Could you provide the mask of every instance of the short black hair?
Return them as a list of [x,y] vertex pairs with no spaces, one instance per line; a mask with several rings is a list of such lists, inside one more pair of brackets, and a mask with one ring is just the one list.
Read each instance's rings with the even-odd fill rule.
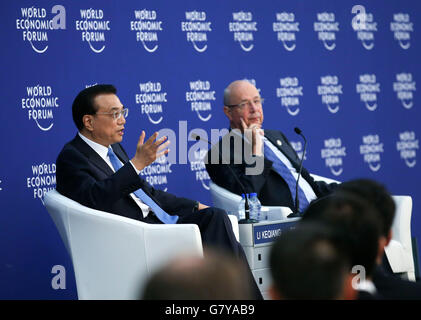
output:
[[336,299],[341,298],[344,291],[346,279],[350,269],[349,259],[342,246],[343,242],[335,231],[326,225],[315,222],[299,222],[295,229],[291,229],[283,233],[278,237],[273,246],[270,253],[270,260],[271,272],[275,289],[277,290],[283,299],[300,299]]
[[107,84],[99,84],[84,89],[77,95],[73,103],[72,108],[72,112],[73,120],[76,126],[79,131],[83,129],[84,125],[82,120],[84,115],[91,115],[95,114],[97,110],[94,104],[94,100],[98,95],[106,93],[112,94],[116,94],[117,90],[113,85]]
[[380,184],[380,183],[370,179],[355,179],[343,183],[338,186],[338,191],[342,190],[348,192],[354,193],[363,198],[377,209],[379,216],[383,225],[382,228],[382,235],[387,237],[392,227],[395,215],[396,205],[392,197],[384,185]]
[[305,209],[303,213],[302,219],[304,220],[311,219],[315,220],[327,209],[330,204],[330,201],[334,198],[334,194],[329,194],[329,195],[312,200],[309,204]]
[[378,244],[383,224],[380,221],[377,210],[368,202],[363,198],[354,193],[346,192],[343,190],[336,190],[326,201],[324,205],[320,207],[320,211],[312,210],[314,214],[304,214],[302,221],[317,221],[326,224],[343,235],[345,243],[345,248],[348,253],[350,260],[352,266],[362,265],[365,269],[367,276],[372,276],[376,264],[376,260],[378,252]]

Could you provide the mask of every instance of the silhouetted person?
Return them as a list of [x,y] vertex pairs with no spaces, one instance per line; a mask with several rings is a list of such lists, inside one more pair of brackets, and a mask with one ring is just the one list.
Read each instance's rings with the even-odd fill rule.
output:
[[283,233],[279,236],[271,250],[270,257],[270,262],[273,285],[269,293],[273,299],[351,299],[356,295],[351,285],[349,258],[342,247],[343,241],[337,233],[325,225],[315,222],[299,223],[296,228]]
[[378,212],[378,216],[382,225],[380,240],[380,245],[384,250],[380,249],[376,260],[377,264],[373,277],[373,281],[380,295],[385,299],[421,299],[421,284],[401,279],[401,278],[390,273],[394,271],[392,271],[385,252],[384,247],[388,245],[392,238],[392,226],[395,216],[396,206],[392,197],[385,187],[376,181],[368,179],[358,179],[346,182],[340,185],[337,189],[356,194],[362,197],[368,202],[373,205]]
[[344,253],[348,254],[350,260],[351,270],[355,272],[355,278],[353,282],[354,288],[358,290],[359,299],[379,299],[380,295],[372,280],[376,264],[376,260],[379,253],[383,248],[379,246],[379,242],[382,225],[379,221],[375,208],[360,197],[352,193],[337,190],[330,196],[310,204],[303,216],[301,222],[310,221],[317,221],[325,224],[344,236]]
[[251,288],[249,282],[243,280],[246,278],[246,266],[239,260],[219,251],[211,250],[207,250],[204,258],[196,256],[180,256],[172,260],[160,269],[149,279],[144,290],[141,298],[145,300],[246,300],[253,298]]

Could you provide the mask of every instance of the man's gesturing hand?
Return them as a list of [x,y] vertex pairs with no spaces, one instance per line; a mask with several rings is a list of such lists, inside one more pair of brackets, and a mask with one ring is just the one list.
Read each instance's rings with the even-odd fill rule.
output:
[[133,165],[139,170],[143,169],[153,162],[158,158],[168,153],[169,149],[167,148],[170,143],[170,141],[163,142],[168,138],[165,136],[157,140],[158,132],[155,132],[144,144],[145,134],[143,130],[139,138],[137,146],[136,153],[132,160]]

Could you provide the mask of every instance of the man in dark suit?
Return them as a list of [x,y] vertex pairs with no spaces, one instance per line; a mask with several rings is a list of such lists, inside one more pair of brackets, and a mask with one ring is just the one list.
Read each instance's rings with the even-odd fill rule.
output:
[[[243,191],[232,175],[226,164],[230,165],[244,186],[247,193],[256,192],[262,205],[273,206],[286,206],[294,210],[295,204],[295,184],[297,180],[300,160],[297,154],[284,134],[279,131],[262,129],[263,117],[262,99],[257,88],[246,80],[239,80],[232,82],[224,91],[224,112],[230,122],[231,131],[209,150],[206,160],[206,168],[213,182],[222,187],[240,195]],[[329,194],[334,186],[313,179],[305,168],[302,169],[302,177],[299,182],[299,193],[300,210],[301,212],[311,200]]]
[[[193,200],[175,196],[169,193],[155,189],[139,176],[140,171],[161,156],[167,154],[169,141],[165,142],[166,136],[156,140],[158,132],[154,133],[145,143],[145,134],[143,130],[139,139],[134,157],[130,159],[120,144],[123,139],[125,123],[128,111],[122,104],[116,94],[116,88],[111,85],[97,85],[82,90],[74,100],[72,108],[73,119],[79,131],[74,139],[65,145],[58,157],[56,166],[57,188],[58,192],[86,206],[149,223],[190,223],[197,224],[200,230],[204,244],[228,251],[246,261],[244,252],[240,244],[236,241],[229,218],[223,210],[209,207]],[[256,293],[256,297],[262,297],[256,285],[252,280]]]

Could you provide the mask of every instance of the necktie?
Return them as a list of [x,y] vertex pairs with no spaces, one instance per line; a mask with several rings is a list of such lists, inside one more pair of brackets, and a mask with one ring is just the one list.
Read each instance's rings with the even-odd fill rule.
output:
[[[276,155],[266,143],[264,143],[264,156],[269,160],[273,162],[273,169],[286,181],[291,193],[295,205],[296,187],[296,180],[288,168]],[[298,185],[299,212],[302,212],[309,204],[307,199],[302,189]]]
[[[162,208],[157,205],[155,201],[148,196],[141,188],[133,192],[139,199],[151,208],[160,221],[166,224],[175,224],[180,216],[174,215],[170,215],[163,210]],[[122,165],[110,146],[108,149],[108,155],[110,159],[112,165],[116,172],[122,167]]]

